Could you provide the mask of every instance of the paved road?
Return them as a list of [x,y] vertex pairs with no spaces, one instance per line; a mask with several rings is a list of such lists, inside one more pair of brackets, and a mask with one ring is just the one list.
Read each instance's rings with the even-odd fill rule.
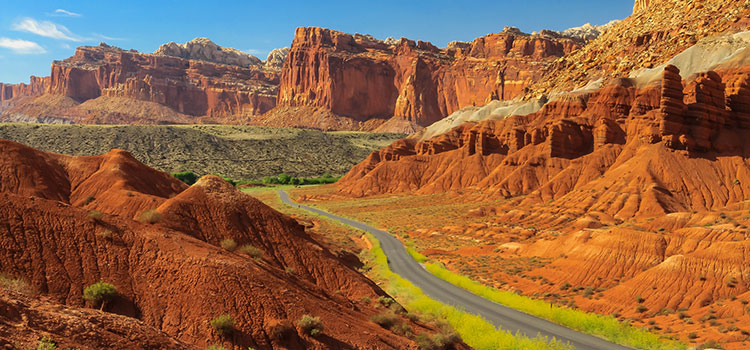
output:
[[514,333],[520,332],[531,337],[539,335],[560,340],[568,343],[578,350],[617,350],[630,349],[593,336],[582,333],[530,315],[488,300],[443,280],[435,276],[424,268],[407,253],[402,243],[387,232],[362,223],[332,214],[316,208],[292,202],[286,192],[282,190],[277,190],[283,203],[314,212],[372,234],[380,241],[382,249],[388,258],[390,269],[423,290],[423,292],[435,300],[458,307],[470,313],[479,315],[494,324]]

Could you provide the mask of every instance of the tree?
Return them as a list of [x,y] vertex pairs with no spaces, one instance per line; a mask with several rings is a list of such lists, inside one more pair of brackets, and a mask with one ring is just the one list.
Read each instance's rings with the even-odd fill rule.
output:
[[278,180],[280,184],[285,184],[285,185],[290,183],[291,177],[288,175],[284,173],[278,175]]
[[192,185],[197,181],[198,177],[196,174],[190,171],[184,171],[186,172],[181,172],[173,173],[172,176],[180,180],[189,185]]
[[117,294],[117,290],[115,286],[111,284],[101,281],[97,282],[97,283],[90,285],[84,289],[83,295],[84,299],[89,301],[95,305],[101,305],[101,310],[103,310],[105,306],[106,302],[112,300]]

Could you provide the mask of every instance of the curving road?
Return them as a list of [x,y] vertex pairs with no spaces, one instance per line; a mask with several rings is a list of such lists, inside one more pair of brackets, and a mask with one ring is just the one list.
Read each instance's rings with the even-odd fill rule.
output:
[[388,259],[390,269],[421,289],[425,294],[438,301],[458,307],[468,312],[482,317],[505,330],[515,333],[519,332],[530,337],[539,335],[563,341],[580,350],[621,350],[630,348],[615,344],[600,338],[579,332],[491,301],[458,287],[435,276],[425,269],[407,253],[405,248],[399,240],[387,232],[359,222],[332,214],[313,207],[299,204],[292,201],[284,190],[277,190],[280,198],[284,204],[298,207],[341,222],[372,234],[380,241],[382,248]]

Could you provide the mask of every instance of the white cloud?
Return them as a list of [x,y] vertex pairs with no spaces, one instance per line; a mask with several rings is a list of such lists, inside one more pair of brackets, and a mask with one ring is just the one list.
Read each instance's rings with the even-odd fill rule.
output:
[[62,9],[57,9],[51,14],[47,14],[51,16],[64,17],[81,17],[82,15],[78,13],[73,12]]
[[84,40],[84,39],[70,32],[65,26],[59,25],[49,21],[38,21],[32,18],[25,18],[20,21],[13,24],[12,29],[19,31],[27,32],[46,37],[56,39],[74,41],[79,42]]
[[95,38],[104,40],[115,41],[120,41],[127,40],[126,38],[114,37],[112,37],[97,33],[92,33],[91,35]]
[[38,44],[34,42],[18,39],[12,39],[4,37],[0,37],[0,47],[9,49],[17,54],[41,54],[46,53],[46,50]]

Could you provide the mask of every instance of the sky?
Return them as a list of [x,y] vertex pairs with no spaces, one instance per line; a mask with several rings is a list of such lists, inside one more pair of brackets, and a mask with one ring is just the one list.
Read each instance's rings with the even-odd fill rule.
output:
[[101,42],[127,49],[135,49],[141,52],[153,52],[162,44],[172,41],[182,43],[197,37],[207,37],[219,45],[238,49],[264,59],[271,49],[291,46],[295,28],[303,26],[318,26],[350,33],[370,34],[381,40],[389,36],[429,41],[441,48],[453,40],[470,41],[479,36],[502,31],[504,26],[513,26],[529,33],[543,29],[561,30],[589,23],[596,25],[627,17],[632,12],[633,0],[582,1],[574,0],[416,1],[405,0],[353,1],[268,1],[189,1],[130,0],[126,2],[105,0],[89,1],[0,0],[0,82],[10,83],[27,82],[30,75],[45,76],[50,74],[50,62],[73,56],[76,46],[97,45]]

